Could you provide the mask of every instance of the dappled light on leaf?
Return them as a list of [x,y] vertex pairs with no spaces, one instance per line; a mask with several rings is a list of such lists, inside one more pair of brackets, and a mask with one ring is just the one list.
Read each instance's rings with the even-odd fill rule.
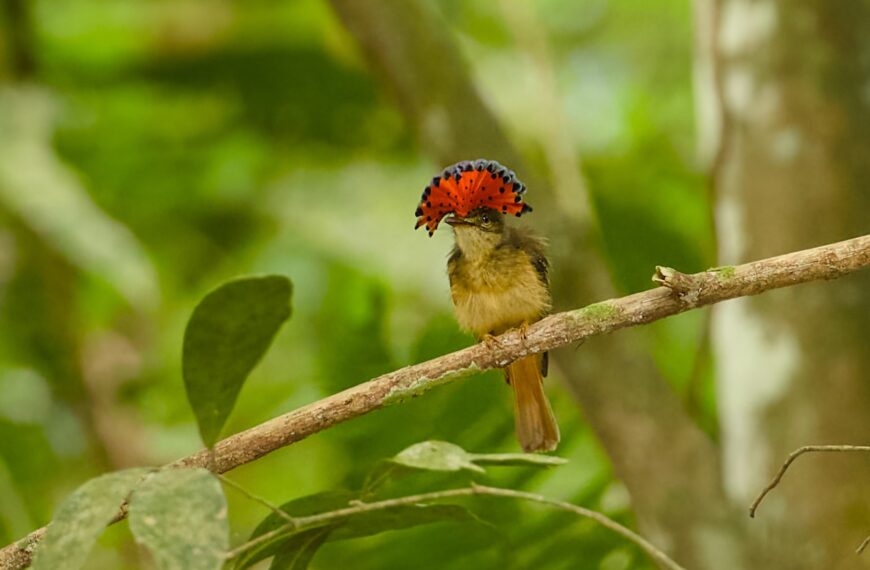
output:
[[226,500],[218,480],[206,469],[169,469],[157,473],[150,477],[137,488],[130,500],[130,527],[137,541],[148,548],[155,560],[159,570],[217,570],[222,567],[229,542],[229,535]]
[[59,568],[74,570],[83,566],[92,547],[106,526],[119,511],[121,504],[135,486],[148,473],[147,469],[137,468],[106,474],[86,482],[68,497],[59,507],[45,537],[37,550],[32,567],[36,570],[55,570]]

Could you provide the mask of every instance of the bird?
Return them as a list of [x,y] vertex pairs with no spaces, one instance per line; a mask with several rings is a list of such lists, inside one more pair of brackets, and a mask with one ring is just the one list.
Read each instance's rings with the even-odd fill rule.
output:
[[[431,237],[442,220],[453,228],[454,244],[447,265],[451,296],[458,324],[481,341],[493,343],[496,336],[512,329],[519,329],[524,338],[526,327],[549,314],[552,304],[549,282],[549,264],[546,254],[546,241],[526,229],[510,226],[505,219],[511,214],[518,217],[533,209],[522,200],[526,189],[512,171],[493,160],[480,159],[473,161],[463,161],[448,167],[425,188],[416,212],[418,227],[426,225]],[[548,353],[521,357],[504,368],[505,377],[514,394],[516,436],[525,452],[554,451],[560,439],[559,428],[543,387],[543,378],[547,375]]]

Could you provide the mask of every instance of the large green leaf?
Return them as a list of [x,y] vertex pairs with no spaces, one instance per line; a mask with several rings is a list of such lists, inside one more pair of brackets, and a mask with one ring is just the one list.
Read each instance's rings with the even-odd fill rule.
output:
[[188,398],[197,419],[201,435],[206,445],[210,447],[215,443],[247,377],[269,347],[278,330],[291,314],[290,301],[292,284],[286,277],[275,275],[241,278],[226,283],[209,293],[196,307],[185,330],[183,349],[183,375]]
[[130,527],[137,541],[150,549],[159,570],[217,570],[222,567],[229,544],[229,535],[226,500],[218,480],[208,470],[197,468],[193,469],[170,469],[157,473],[142,483],[133,493],[130,500]]
[[32,566],[35,570],[55,570],[59,568],[73,570],[82,567],[93,545],[106,526],[118,512],[121,504],[135,486],[147,473],[148,469],[129,469],[100,476],[85,483],[62,502],[43,539],[36,550]]

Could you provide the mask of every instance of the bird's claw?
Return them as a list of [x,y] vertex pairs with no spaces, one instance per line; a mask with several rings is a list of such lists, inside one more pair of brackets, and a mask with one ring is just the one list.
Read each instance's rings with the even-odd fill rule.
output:
[[521,339],[524,343],[527,339],[527,335],[529,327],[528,323],[522,323],[518,328],[518,330],[520,334]]
[[497,337],[489,333],[485,333],[481,339],[481,342],[491,351],[501,348],[502,344]]

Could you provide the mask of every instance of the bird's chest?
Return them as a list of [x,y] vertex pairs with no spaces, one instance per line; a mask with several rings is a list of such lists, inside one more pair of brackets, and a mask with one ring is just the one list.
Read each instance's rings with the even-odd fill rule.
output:
[[458,321],[461,327],[480,337],[486,334],[499,334],[511,328],[538,320],[549,308],[549,294],[526,254],[520,250],[511,254],[475,260],[462,259],[449,265],[451,292]]

